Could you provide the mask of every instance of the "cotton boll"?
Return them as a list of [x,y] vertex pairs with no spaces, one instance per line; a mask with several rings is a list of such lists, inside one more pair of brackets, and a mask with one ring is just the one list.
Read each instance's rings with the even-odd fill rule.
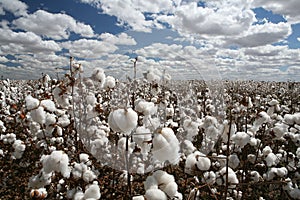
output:
[[38,107],[37,109],[31,110],[30,115],[33,121],[34,121],[40,124],[44,124],[46,119],[46,112],[45,112],[43,107]]
[[203,176],[202,181],[203,183],[213,185],[215,183],[216,179],[216,175],[213,171],[209,171],[208,173],[208,171],[204,173]]
[[293,125],[295,123],[294,116],[293,114],[285,114],[284,117],[284,119],[283,119],[285,123],[287,123],[289,125]]
[[130,108],[126,108],[128,109],[118,109],[114,111],[109,114],[109,118],[108,122],[110,126],[115,132],[119,132],[121,131],[128,134],[137,126],[138,116],[136,112]]
[[44,100],[41,101],[41,106],[43,106],[45,110],[49,111],[50,112],[55,112],[56,108],[55,104],[52,100],[48,99]]
[[91,77],[96,83],[100,83],[100,84],[101,89],[104,85],[106,78],[105,73],[104,75],[104,70],[100,68],[99,68],[95,70],[94,71]]
[[70,124],[70,120],[68,116],[65,114],[61,116],[58,118],[58,120],[57,124],[63,127],[65,127],[69,125]]
[[85,153],[81,153],[79,156],[79,158],[80,162],[85,163],[89,161],[89,155]]
[[148,115],[152,115],[156,113],[157,112],[157,108],[153,102],[148,102],[143,100],[139,100],[141,101],[138,101],[136,107],[136,111],[141,112],[139,113],[144,113],[142,114],[146,116]]
[[231,154],[229,157],[229,166],[233,169],[237,168],[239,166],[240,162],[240,161],[237,155],[235,154]]
[[266,162],[268,167],[272,166],[276,164],[278,160],[277,156],[273,153],[269,153],[265,159]]
[[24,141],[19,140],[15,140],[13,144],[14,151],[12,155],[17,159],[19,159],[22,157],[24,150],[25,152],[26,146],[23,142]]
[[170,183],[171,182],[175,182],[174,176],[167,173],[167,172],[160,170],[158,170],[154,172],[153,175],[153,176],[156,180],[159,186],[163,185],[166,186],[166,184]]
[[53,151],[50,155],[46,155],[42,156],[41,160],[43,165],[43,170],[44,168],[45,173],[49,173],[53,171],[59,172],[66,178],[68,178],[70,175],[70,169],[68,165],[69,163],[69,159],[67,154],[66,154],[62,151]]
[[90,170],[86,170],[83,174],[82,177],[84,181],[88,183],[92,181],[97,178],[97,177],[94,172]]
[[270,121],[270,116],[265,112],[263,111],[259,113],[258,116],[254,122],[253,125],[252,129],[254,133],[256,133],[262,124]]
[[193,153],[196,149],[196,147],[194,147],[193,143],[189,140],[184,140],[182,144],[183,145],[183,149],[182,149],[184,154],[187,155],[189,155]]
[[203,157],[206,155],[199,153],[201,154],[197,155],[196,156],[197,163],[196,164],[198,169],[204,171],[210,170],[209,169],[211,165],[211,162],[209,158],[207,157]]
[[147,190],[145,194],[145,198],[148,200],[166,200],[168,199],[166,194],[163,191],[159,189],[151,189]]
[[110,89],[114,88],[116,84],[115,82],[116,82],[114,77],[110,76],[107,76],[105,82],[104,86],[105,88]]
[[184,168],[185,173],[192,175],[194,175],[194,173],[197,169],[196,167],[196,163],[197,161],[194,153],[193,153],[189,155],[188,155],[185,162],[185,170]]
[[231,139],[233,140],[236,145],[242,148],[247,144],[250,142],[250,137],[247,133],[243,132],[238,132],[234,134]]
[[248,161],[253,164],[254,164],[256,159],[256,155],[252,154],[249,154],[247,157]]
[[164,192],[171,198],[175,196],[177,192],[178,186],[176,182],[169,182],[163,189]]
[[46,113],[45,125],[47,126],[52,125],[54,125],[56,122],[56,115],[54,114]]
[[93,105],[92,106],[97,102],[97,100],[94,94],[93,93],[89,93],[85,98],[86,99],[86,103],[89,105]]
[[88,198],[96,200],[100,199],[101,195],[99,186],[97,184],[93,184],[89,186],[88,187],[85,192],[84,195],[84,199],[90,199]]
[[262,178],[260,174],[258,174],[260,173],[256,171],[252,171],[250,172],[251,180],[255,182],[260,182],[258,181],[262,180]]
[[264,156],[266,156],[270,153],[272,153],[272,149],[268,146],[265,146],[262,152]]
[[83,200],[84,198],[84,193],[81,191],[77,191],[74,196],[73,199],[74,200]]
[[25,104],[27,109],[30,110],[34,109],[38,107],[40,103],[38,99],[34,98],[30,95],[28,95],[25,99]]
[[144,181],[144,186],[145,190],[152,189],[158,189],[158,183],[154,176],[148,176],[146,179],[145,183]]

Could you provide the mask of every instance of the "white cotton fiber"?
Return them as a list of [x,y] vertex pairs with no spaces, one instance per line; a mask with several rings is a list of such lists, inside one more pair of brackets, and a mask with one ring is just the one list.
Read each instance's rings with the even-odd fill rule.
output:
[[26,146],[23,141],[19,140],[15,140],[13,144],[14,151],[12,155],[17,159],[19,159],[22,157],[24,150],[25,152]]
[[153,176],[148,176],[146,179],[145,183],[144,181],[144,186],[145,190],[152,189],[157,189],[158,187],[158,183],[155,177]]
[[211,163],[210,159],[203,154],[200,153],[199,155],[196,155],[196,160],[197,160],[196,164],[198,169],[204,171],[210,170],[209,169],[211,165]]
[[34,121],[40,124],[44,124],[46,119],[46,112],[45,112],[43,107],[38,107],[37,109],[31,110],[30,115],[33,121]]
[[46,126],[53,125],[56,123],[56,115],[55,114],[47,113],[46,114],[45,124]]
[[61,116],[58,118],[58,120],[57,124],[61,126],[61,127],[65,127],[69,125],[70,124],[70,120],[68,116],[68,115],[65,114]]
[[43,106],[45,110],[52,112],[55,112],[56,111],[56,107],[54,102],[52,100],[48,99],[44,100],[41,101],[41,106]]
[[162,130],[155,134],[152,142],[153,144],[153,150],[152,148],[153,157],[158,160],[162,162],[167,161],[167,159],[170,163],[175,164],[179,161],[179,142],[174,133],[172,129],[168,128],[163,128]]
[[34,98],[30,95],[28,95],[25,99],[25,104],[27,109],[30,110],[34,109],[38,107],[40,103],[38,99]]
[[100,87],[103,87],[106,79],[106,77],[103,69],[99,68],[97,69],[93,72],[93,73],[91,77],[95,82],[100,83]]
[[118,109],[110,113],[109,116],[108,122],[111,128],[116,132],[121,132],[129,134],[133,129],[137,126],[138,116],[136,112],[130,108],[126,108],[128,109]]
[[278,159],[277,156],[273,153],[269,153],[265,159],[266,162],[268,167],[275,165]]
[[145,194],[145,198],[148,200],[166,200],[168,199],[166,194],[163,191],[159,189],[151,189],[147,190]]
[[156,113],[157,112],[157,108],[153,102],[149,102],[142,100],[138,100],[137,102],[136,100],[136,105],[137,103],[135,110],[136,108],[136,111],[141,113],[146,116],[147,115],[152,115]]
[[233,138],[231,138],[234,143],[238,146],[242,148],[247,144],[250,142],[250,137],[247,133],[243,132],[237,132],[231,137]]
[[84,199],[90,199],[88,198],[96,200],[100,199],[101,195],[99,186],[97,184],[93,184],[89,186],[88,187],[85,192],[84,195]]
[[170,182],[168,183],[167,183],[163,190],[169,197],[173,197],[175,196],[177,192],[178,186],[176,182]]
[[62,151],[53,151],[50,155],[46,155],[42,156],[41,160],[43,165],[43,170],[44,168],[45,173],[49,173],[53,171],[59,172],[66,178],[68,178],[70,175],[70,169],[68,165],[69,165],[69,158],[67,154],[66,154]]
[[107,76],[105,82],[104,87],[108,89],[111,89],[115,87],[116,83],[115,82],[115,78],[111,76]]
[[82,176],[83,180],[88,183],[92,181],[97,178],[97,177],[94,172],[90,170],[86,170],[86,172],[85,170]]

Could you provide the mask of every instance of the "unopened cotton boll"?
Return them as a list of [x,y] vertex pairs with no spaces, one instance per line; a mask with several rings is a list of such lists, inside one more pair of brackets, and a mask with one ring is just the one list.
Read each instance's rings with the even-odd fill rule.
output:
[[27,109],[30,110],[34,109],[38,107],[40,103],[38,99],[34,98],[30,95],[28,95],[25,99],[25,104]]
[[121,132],[125,133],[130,134],[131,131],[137,126],[138,116],[136,112],[130,108],[126,108],[128,109],[118,109],[110,113],[108,119],[109,117],[108,122],[111,128],[116,132]]

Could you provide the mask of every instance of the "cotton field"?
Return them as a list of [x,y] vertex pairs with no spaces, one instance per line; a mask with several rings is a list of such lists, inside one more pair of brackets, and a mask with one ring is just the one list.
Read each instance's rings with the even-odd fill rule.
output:
[[160,200],[175,199],[300,199],[300,113],[300,82],[212,81],[175,81],[166,73],[145,72],[144,78],[129,77],[125,80],[119,80],[111,76],[107,76],[102,69],[96,69],[90,77],[81,77],[82,65],[72,64],[69,73],[59,80],[51,79],[47,74],[39,80],[25,81],[1,80],[0,85],[0,160],[1,164],[0,177],[0,191],[1,199],[72,199],[76,200],[109,199]]

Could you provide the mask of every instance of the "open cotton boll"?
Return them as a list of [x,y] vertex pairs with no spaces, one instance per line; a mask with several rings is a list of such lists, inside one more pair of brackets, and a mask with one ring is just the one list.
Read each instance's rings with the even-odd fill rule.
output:
[[288,170],[285,167],[277,168],[274,167],[270,169],[267,173],[265,178],[269,181],[274,179],[274,178],[278,176],[279,177],[283,178],[284,177],[288,174]]
[[172,198],[173,197],[177,194],[178,186],[176,182],[171,182],[167,184],[166,185],[163,189],[163,190],[168,196]]
[[284,117],[283,121],[289,125],[293,125],[295,123],[294,116],[293,114],[285,114]]
[[238,146],[242,148],[247,144],[250,142],[250,137],[247,133],[243,132],[237,132],[231,137],[233,138],[231,138],[234,143]]
[[94,80],[96,83],[100,83],[100,85],[101,89],[104,85],[106,78],[105,74],[103,69],[99,68],[97,69],[95,69],[91,77],[93,81]]
[[138,116],[136,112],[130,108],[126,108],[128,109],[118,109],[110,113],[109,116],[108,122],[110,126],[115,132],[119,132],[121,131],[124,133],[130,134],[131,131],[137,126]]
[[30,110],[37,108],[39,106],[40,102],[38,99],[34,98],[30,95],[28,95],[25,99],[25,104],[27,109]]
[[266,156],[270,153],[272,153],[272,150],[270,146],[265,146],[263,150],[262,151],[263,155]]
[[158,183],[155,177],[153,176],[148,176],[146,179],[145,183],[144,181],[144,186],[145,190],[152,189],[158,189]]
[[144,196],[140,195],[141,196],[134,196],[133,195],[132,200],[145,200]]
[[45,125],[47,126],[52,125],[54,125],[56,122],[56,115],[54,114],[46,113]]
[[77,191],[74,196],[73,199],[74,200],[83,200],[84,198],[84,193],[81,191]]
[[[228,183],[233,185],[229,185],[229,188],[235,188],[236,186],[239,182],[239,181],[234,171],[229,167],[228,168]],[[226,167],[224,167],[219,171],[217,172],[217,176],[218,178],[222,178],[224,180],[222,181],[218,181],[217,179],[217,182],[220,186],[220,184],[224,184],[226,179]]]
[[147,190],[145,194],[145,198],[148,200],[166,200],[168,199],[166,194],[163,191],[159,189],[151,189]]
[[168,128],[163,128],[160,132],[160,133],[155,134],[152,142],[153,146],[152,150],[153,156],[156,159],[162,162],[167,161],[167,159],[170,163],[174,164],[178,163],[179,159],[179,143],[172,129]]
[[34,121],[40,124],[44,124],[46,119],[46,112],[45,112],[43,107],[37,107],[39,108],[30,111],[30,115],[33,121]]
[[175,179],[173,175],[167,173],[167,172],[160,170],[158,170],[154,172],[152,176],[155,178],[159,186],[160,185],[165,185],[171,182],[175,182]]
[[82,176],[83,180],[88,183],[96,179],[97,177],[94,172],[90,170],[86,170],[86,172],[85,170]]
[[268,167],[275,165],[278,161],[278,160],[277,156],[273,153],[269,153],[265,159],[266,162]]
[[197,155],[196,156],[197,163],[196,164],[198,169],[202,171],[207,171],[211,166],[211,162],[209,158],[207,157],[205,157],[205,155],[199,152],[201,154]]
[[17,159],[20,159],[22,156],[26,148],[26,146],[23,141],[19,140],[15,140],[13,144],[14,151],[12,155]]
[[58,118],[58,120],[57,124],[63,127],[65,127],[69,125],[70,124],[70,120],[68,116],[68,115],[65,114],[61,116]]
[[139,100],[138,99],[137,104],[135,108],[137,112],[144,113],[142,114],[146,116],[148,115],[152,115],[156,113],[157,112],[157,108],[153,102],[148,102],[143,100]]
[[253,124],[252,130],[255,134],[257,132],[262,124],[265,123],[269,122],[271,118],[270,117],[266,112],[263,111],[259,113],[257,118],[255,120]]
[[41,101],[41,106],[43,106],[45,110],[49,111],[50,112],[54,112],[56,111],[56,107],[54,102],[52,100],[48,99],[44,100]]
[[95,98],[95,94],[91,93],[90,93],[84,98],[86,99],[86,103],[90,105],[94,105],[97,101],[96,96]]
[[204,173],[202,178],[202,182],[208,184],[212,185],[213,184],[215,183],[216,179],[216,175],[213,171],[209,171],[208,173],[208,171]]
[[89,155],[85,153],[81,153],[79,156],[79,158],[80,162],[85,163],[89,161]]
[[273,131],[276,137],[279,138],[284,137],[282,136],[286,133],[284,132],[288,132],[288,128],[289,126],[283,123],[276,123],[274,129],[273,127]]
[[229,166],[233,169],[237,168],[239,166],[240,162],[240,161],[237,155],[235,154],[231,154],[229,157]]
[[115,78],[111,76],[107,76],[105,82],[104,87],[108,89],[111,89],[115,87],[116,83]]
[[59,172],[66,178],[68,178],[70,175],[70,169],[68,165],[69,165],[69,158],[67,154],[66,154],[62,151],[54,151],[49,155],[43,155],[41,159],[43,166],[43,171],[44,169],[45,173],[49,173],[53,171]]

